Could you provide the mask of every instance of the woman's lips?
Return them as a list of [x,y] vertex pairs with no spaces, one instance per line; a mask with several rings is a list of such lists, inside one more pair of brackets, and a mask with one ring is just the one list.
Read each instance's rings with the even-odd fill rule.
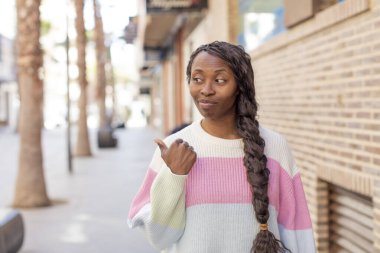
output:
[[203,109],[209,109],[216,105],[217,103],[213,101],[209,100],[198,100],[198,102],[199,106]]

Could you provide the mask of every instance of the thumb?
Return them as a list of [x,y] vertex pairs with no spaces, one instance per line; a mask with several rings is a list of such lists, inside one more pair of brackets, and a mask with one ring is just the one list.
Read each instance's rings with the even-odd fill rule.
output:
[[164,142],[160,139],[158,139],[158,138],[153,141],[157,144],[161,151],[161,154],[165,153],[168,148]]

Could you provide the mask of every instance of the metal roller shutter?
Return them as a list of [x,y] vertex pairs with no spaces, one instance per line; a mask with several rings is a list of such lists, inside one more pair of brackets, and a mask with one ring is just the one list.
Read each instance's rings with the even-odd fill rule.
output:
[[373,241],[374,243],[373,224],[373,204],[371,198],[352,192],[336,186],[330,186],[329,202],[330,211],[329,215],[330,239],[330,252],[335,253],[369,253],[374,252]]

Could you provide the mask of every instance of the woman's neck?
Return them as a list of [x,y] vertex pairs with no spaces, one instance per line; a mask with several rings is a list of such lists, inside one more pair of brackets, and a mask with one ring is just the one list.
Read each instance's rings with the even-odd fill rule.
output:
[[237,139],[241,138],[238,133],[237,130],[236,126],[236,122],[234,118],[229,119],[215,120],[207,118],[206,118],[202,120],[201,125],[204,130],[208,133],[216,137],[222,138],[225,139]]

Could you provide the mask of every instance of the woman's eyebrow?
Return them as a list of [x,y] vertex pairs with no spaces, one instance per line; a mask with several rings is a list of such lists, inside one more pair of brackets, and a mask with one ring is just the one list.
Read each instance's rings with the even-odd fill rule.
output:
[[[224,68],[220,68],[222,69],[218,69],[214,70],[214,73],[227,72],[229,72]],[[194,72],[199,72],[203,73],[205,71],[202,69],[198,68],[191,71]]]
[[204,72],[202,69],[198,68],[193,70],[191,71],[193,72]]

